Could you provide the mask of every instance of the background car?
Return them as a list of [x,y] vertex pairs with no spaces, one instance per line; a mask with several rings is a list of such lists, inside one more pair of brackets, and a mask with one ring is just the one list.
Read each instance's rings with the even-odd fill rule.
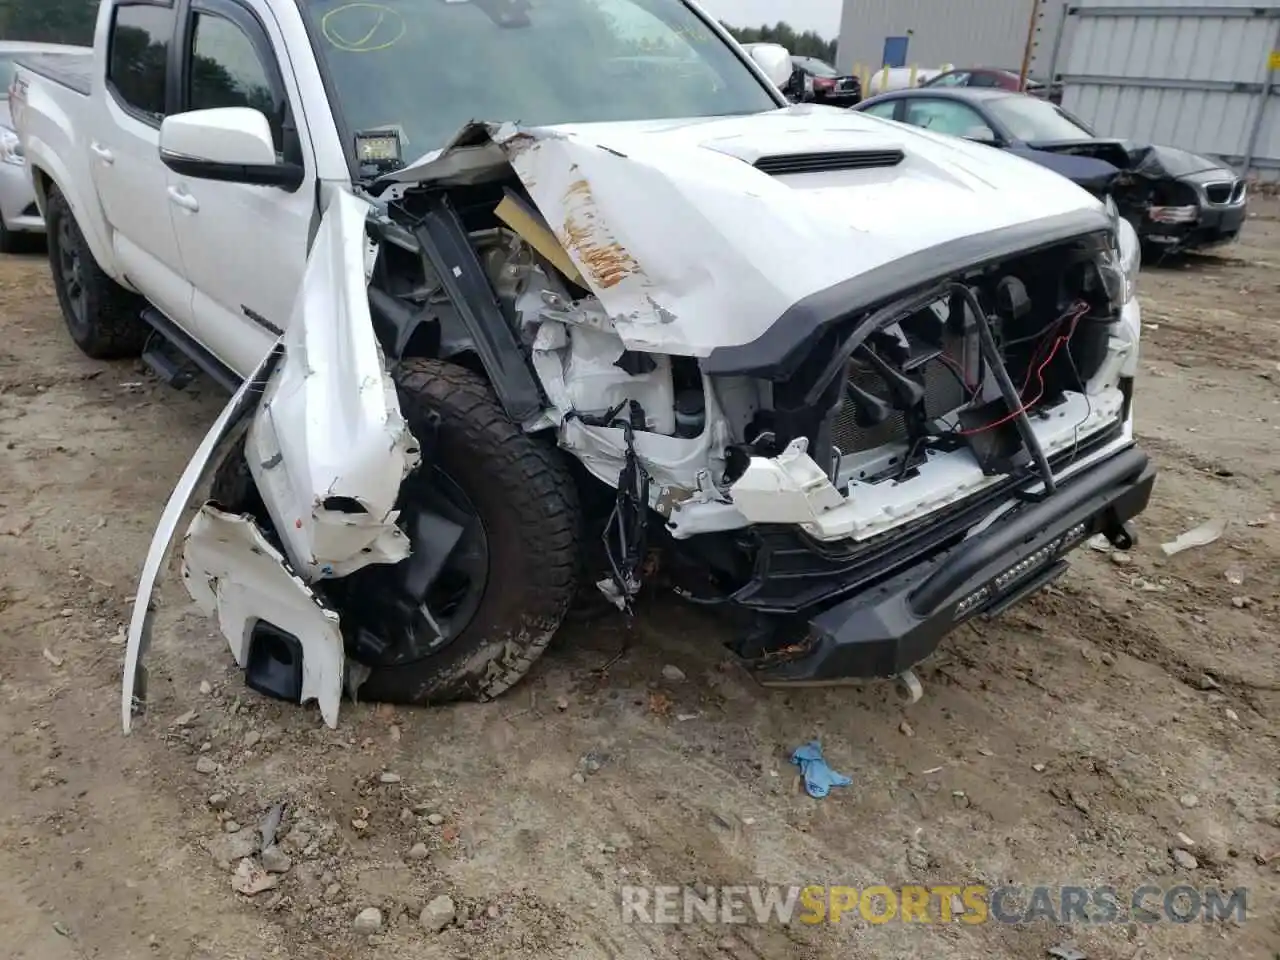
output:
[[992,89],[932,86],[892,92],[864,100],[853,110],[981,142],[1020,155],[1060,173],[1100,196],[1111,195],[1122,214],[1131,222],[1144,244],[1172,251],[1203,248],[1236,240],[1247,215],[1247,188],[1244,179],[1218,161],[1170,147],[1099,137],[1084,123],[1055,104],[1033,96]]
[[16,61],[23,55],[71,52],[86,52],[87,48],[53,44],[0,41],[0,252],[11,252],[18,247],[21,235],[42,235],[45,229],[44,222],[37,207],[34,189],[18,137],[13,128],[8,99]]
[[814,102],[836,106],[848,107],[858,103],[862,98],[863,93],[860,80],[855,76],[842,75],[831,65],[818,58],[803,56],[792,56],[792,62],[796,68],[812,78]]
[[[999,89],[1019,92],[1020,71],[994,67],[975,67],[971,68],[948,70],[919,85],[929,87],[963,87]],[[1037,79],[1028,77],[1026,93],[1060,103],[1062,98],[1062,83],[1047,84]]]
[[[812,76],[796,65],[792,57],[792,72],[786,83],[779,86],[780,91],[791,101],[797,103],[814,101],[814,80]],[[741,45],[744,50],[754,58],[758,49],[765,48],[773,48],[777,51],[781,51],[785,56],[790,57],[785,48],[780,45],[769,42],[748,42]]]

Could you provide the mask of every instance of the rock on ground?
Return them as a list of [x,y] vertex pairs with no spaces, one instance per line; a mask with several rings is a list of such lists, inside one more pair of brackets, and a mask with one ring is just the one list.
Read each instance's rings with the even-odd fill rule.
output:
[[353,929],[357,934],[368,935],[376,934],[382,929],[383,919],[381,911],[374,907],[369,907],[360,911],[353,922]]
[[422,910],[419,919],[421,925],[430,932],[437,933],[454,922],[456,918],[456,908],[453,900],[448,895],[440,895],[431,900]]

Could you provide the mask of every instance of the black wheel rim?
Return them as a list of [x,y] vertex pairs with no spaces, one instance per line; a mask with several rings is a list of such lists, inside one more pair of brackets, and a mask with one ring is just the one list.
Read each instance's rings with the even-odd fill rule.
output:
[[68,312],[68,323],[76,330],[83,330],[86,325],[86,300],[82,267],[82,259],[74,232],[74,228],[69,216],[64,215],[59,220],[57,232],[57,248],[56,252],[60,284],[66,301]]
[[472,501],[453,479],[436,467],[425,467],[405,484],[399,522],[411,543],[411,556],[390,570],[382,564],[366,567],[340,582],[340,609],[349,651],[356,660],[370,667],[397,667],[420,661],[443,651],[473,622],[489,582],[490,552],[486,528]]

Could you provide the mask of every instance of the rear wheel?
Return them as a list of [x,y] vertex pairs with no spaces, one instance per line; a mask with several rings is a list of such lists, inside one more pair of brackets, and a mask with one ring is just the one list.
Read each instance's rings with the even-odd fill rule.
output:
[[325,587],[342,616],[349,657],[372,669],[358,693],[362,699],[417,704],[497,697],[522,678],[549,643],[575,596],[579,565],[579,514],[576,487],[556,448],[532,438],[508,419],[486,381],[461,367],[432,360],[412,359],[401,362],[395,372],[404,417],[423,446],[423,465],[402,487],[402,524],[412,543],[411,557],[392,568],[376,564]]
[[141,319],[142,299],[115,283],[98,265],[65,198],[57,188],[51,186],[48,194],[46,224],[48,254],[57,298],[70,336],[86,355],[96,359],[113,359],[140,355],[149,334],[149,328]]

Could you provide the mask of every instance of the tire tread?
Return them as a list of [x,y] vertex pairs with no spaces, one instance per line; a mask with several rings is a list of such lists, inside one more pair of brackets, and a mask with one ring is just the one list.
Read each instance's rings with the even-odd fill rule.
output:
[[[140,356],[151,330],[140,317],[144,302],[141,297],[123,288],[102,270],[85,240],[68,202],[57,186],[50,186],[46,205],[48,210],[47,243],[50,265],[59,304],[68,323],[68,331],[82,352],[93,359],[108,360]],[[72,314],[69,302],[59,277],[57,223],[63,216],[72,218],[75,240],[80,253],[82,277],[86,292],[89,330],[86,336],[77,336],[69,321]]]
[[414,702],[436,702],[455,699],[492,700],[521,680],[545,650],[566,615],[577,592],[580,549],[580,522],[576,488],[566,463],[556,448],[527,434],[506,416],[489,384],[478,375],[455,364],[423,358],[402,359],[394,370],[407,420],[430,409],[442,414],[442,428],[451,431],[454,442],[474,454],[499,481],[519,523],[518,535],[526,553],[523,566],[528,581],[517,584],[505,582],[498,589],[517,589],[529,600],[528,629],[513,632],[501,645],[493,645],[493,656],[467,659],[461,671],[437,673],[425,689],[420,688]]

